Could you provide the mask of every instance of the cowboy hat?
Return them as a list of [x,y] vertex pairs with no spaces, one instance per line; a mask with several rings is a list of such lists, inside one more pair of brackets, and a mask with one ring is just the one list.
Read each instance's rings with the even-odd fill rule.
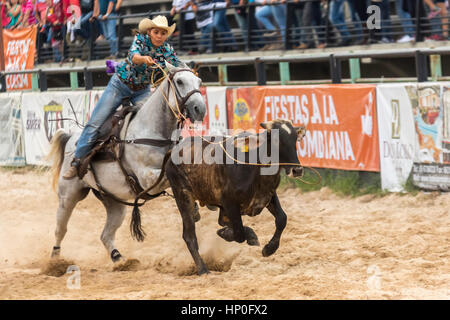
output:
[[148,18],[144,18],[139,24],[138,28],[140,33],[146,33],[148,29],[154,28],[158,28],[162,29],[167,30],[169,36],[174,32],[176,25],[176,23],[174,23],[170,26],[168,26],[168,22],[166,17],[161,15],[157,16],[151,20]]

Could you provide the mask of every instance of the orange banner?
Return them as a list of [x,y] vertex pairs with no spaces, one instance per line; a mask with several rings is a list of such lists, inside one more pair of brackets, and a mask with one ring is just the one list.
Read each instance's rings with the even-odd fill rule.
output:
[[308,166],[348,170],[379,171],[379,159],[378,136],[376,112],[376,85],[317,85],[315,86],[267,86],[233,89],[228,90],[227,95],[229,127],[233,129],[260,129],[259,123],[276,119],[288,119],[293,121],[294,125],[305,125],[307,129],[306,137],[298,145],[297,150],[301,164]]
[[[34,67],[34,61],[36,49],[36,44],[37,26],[27,28],[10,30],[4,29],[3,34],[3,39],[5,63],[5,71],[15,71],[33,69]],[[6,77],[7,91],[18,90],[24,90],[31,89],[32,87],[30,74],[19,74],[15,75],[7,75]]]

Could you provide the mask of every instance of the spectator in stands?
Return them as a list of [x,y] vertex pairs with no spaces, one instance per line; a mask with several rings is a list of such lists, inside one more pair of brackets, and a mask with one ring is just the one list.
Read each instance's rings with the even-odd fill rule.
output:
[[24,16],[21,23],[21,27],[28,27],[33,26],[37,24],[36,14],[36,0],[27,0],[22,2],[22,11],[24,15]]
[[271,33],[266,34],[265,40],[270,42],[259,50],[268,50],[280,46],[276,43],[272,43],[275,41],[282,42],[281,35],[275,26],[272,22],[275,18],[272,10],[270,5],[267,5],[267,0],[257,0],[253,1],[257,4],[261,4],[263,6],[257,6],[255,12],[255,17],[259,24],[263,26],[267,30]]
[[275,44],[270,48],[273,49],[280,49],[284,47],[283,43],[284,43],[286,27],[286,0],[271,0],[271,4],[272,4],[270,7],[274,18],[278,27],[278,31],[281,35],[281,42],[279,42]]
[[232,33],[226,17],[226,8],[230,4],[229,0],[213,0],[215,9],[219,9],[214,11],[213,22],[213,26],[217,32],[219,36],[218,37],[221,41],[223,51],[237,51],[238,49],[234,37]]
[[395,3],[396,13],[400,20],[401,18],[401,23],[404,33],[404,34],[401,38],[396,41],[399,43],[403,43],[410,42],[415,40],[414,31],[414,27],[413,22],[409,19],[411,19],[411,15],[407,11],[403,10],[403,0],[396,0]]
[[214,5],[213,0],[192,0],[192,7],[196,15],[196,23],[197,27],[201,32],[201,38],[199,50],[200,53],[212,53],[212,47],[211,34],[213,26],[214,18],[212,9]]
[[75,30],[75,34],[82,39],[77,39],[80,46],[84,46],[91,35],[90,21],[93,15],[94,5],[94,0],[80,0],[81,17],[79,22]]
[[169,26],[166,17],[162,16],[158,16],[151,20],[147,18],[142,20],[139,24],[139,33],[136,35],[129,51],[127,59],[117,66],[115,74],[111,78],[103,94],[94,109],[90,119],[82,132],[77,144],[75,154],[69,170],[64,173],[63,179],[71,179],[76,177],[81,158],[88,154],[98,134],[98,130],[106,119],[121,105],[123,98],[130,97],[131,102],[138,107],[141,107],[145,101],[147,101],[150,95],[149,84],[159,80],[164,75],[159,69],[154,74],[152,66],[157,63],[161,68],[166,68],[166,61],[177,67],[182,66],[182,62],[178,59],[172,46],[166,42],[167,38],[174,32],[175,25]]
[[427,5],[429,9],[428,19],[433,19],[438,15],[440,15],[442,24],[441,26],[442,30],[442,35],[440,34],[435,34],[433,35],[428,39],[441,41],[444,40],[448,40],[448,19],[447,17],[448,13],[446,5],[446,0],[432,0],[424,0]]
[[62,26],[63,18],[62,7],[59,0],[46,0],[46,14],[45,18],[44,23],[47,27],[48,32],[48,36],[47,40],[51,45],[53,53],[53,57],[55,62],[62,62],[63,33]]
[[112,19],[118,15],[116,10],[117,4],[117,0],[94,0],[98,2],[99,14],[99,20],[102,31],[106,39],[109,43],[110,49],[110,56],[107,57],[107,59],[114,59],[118,57],[118,40],[116,34],[116,19]]
[[231,0],[231,4],[234,6],[241,6],[239,7],[234,9],[234,16],[237,23],[241,32],[242,37],[245,44],[247,41],[248,36],[247,32],[248,30],[247,13],[247,9],[245,5],[248,4],[248,0]]
[[347,0],[331,0],[330,4],[329,15],[329,19],[338,30],[340,34],[340,40],[337,44],[337,46],[346,46],[352,44],[352,37],[347,27],[345,19],[345,14],[344,5]]
[[0,0],[1,10],[2,20],[2,24],[3,28],[6,28],[10,21],[8,14],[7,15],[8,11],[7,4],[9,4],[9,0]]
[[293,39],[294,44],[295,42],[294,48],[298,47],[302,42],[303,44],[303,33],[304,33],[302,21],[303,19],[304,2],[300,2],[300,0],[294,0],[293,9],[292,13],[291,11],[292,17],[292,25],[295,29]]
[[393,42],[392,35],[391,36],[392,31],[391,26],[390,13],[389,0],[371,0],[371,4],[379,7],[381,14],[381,29],[379,33],[379,38],[382,38],[378,41],[381,43],[389,43]]
[[173,0],[172,4],[172,8],[170,14],[173,18],[177,14],[179,14],[178,27],[180,33],[183,29],[183,41],[190,47],[189,54],[197,54],[197,49],[193,43],[195,39],[194,35],[195,31],[195,13],[191,12],[184,13],[183,19],[183,23],[181,25],[181,11],[192,11],[191,0]]
[[[36,9],[37,15],[36,17],[38,21],[38,23],[39,25],[39,22],[43,22],[45,17],[47,8],[46,1],[47,0],[36,0]],[[43,25],[39,26],[42,27],[42,26]]]
[[9,18],[9,24],[5,27],[8,29],[13,29],[17,27],[20,24],[21,20],[20,21],[21,15],[21,6],[19,2],[19,0],[10,0],[10,2],[6,2],[7,12],[7,14]]
[[324,37],[325,29],[322,17],[321,8],[321,4],[318,2],[306,2],[305,5],[302,18],[304,28],[305,27],[313,27],[315,30],[318,39],[317,46],[315,44],[312,29],[305,31],[303,39],[304,42],[295,48],[297,49],[305,49],[312,48],[316,47],[321,49],[326,47],[326,42],[325,44]]

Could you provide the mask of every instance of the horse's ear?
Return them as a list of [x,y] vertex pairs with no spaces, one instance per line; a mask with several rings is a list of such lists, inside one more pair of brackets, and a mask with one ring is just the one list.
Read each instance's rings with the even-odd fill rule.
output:
[[187,64],[182,61],[181,60],[178,66],[179,68],[190,69],[191,69],[191,67],[187,65]]
[[166,62],[166,66],[169,72],[171,72],[175,71],[176,67],[171,64],[167,61]]

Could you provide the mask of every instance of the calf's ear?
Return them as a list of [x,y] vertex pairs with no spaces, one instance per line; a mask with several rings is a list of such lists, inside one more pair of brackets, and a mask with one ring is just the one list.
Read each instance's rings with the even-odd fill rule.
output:
[[298,127],[294,127],[294,128],[297,132],[297,140],[300,141],[302,140],[306,133],[306,129],[305,126],[302,126]]

